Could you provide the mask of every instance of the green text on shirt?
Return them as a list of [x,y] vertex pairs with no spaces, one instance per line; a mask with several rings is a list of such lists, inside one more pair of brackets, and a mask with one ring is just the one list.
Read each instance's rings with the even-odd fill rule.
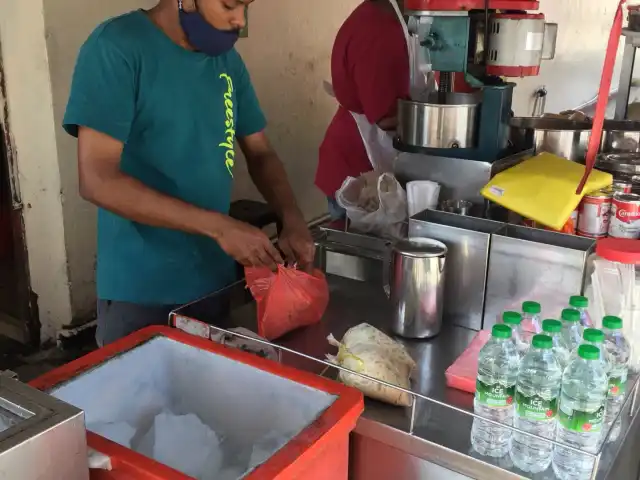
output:
[[233,82],[230,76],[225,73],[220,74],[220,79],[227,81],[227,90],[224,94],[225,116],[225,140],[218,145],[225,149],[225,164],[229,173],[233,178],[233,170],[235,159],[234,139],[235,137],[235,125],[233,113],[233,90],[234,92]]

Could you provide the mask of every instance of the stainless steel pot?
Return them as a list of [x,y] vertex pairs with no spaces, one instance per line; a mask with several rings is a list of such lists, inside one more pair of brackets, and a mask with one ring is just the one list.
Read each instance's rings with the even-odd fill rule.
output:
[[[556,118],[515,117],[510,121],[512,143],[523,148],[534,148],[535,152],[546,151],[580,163],[584,163],[592,126],[590,122],[579,122]],[[600,151],[604,153],[623,152],[640,152],[640,122],[607,120],[604,124],[603,135]]]
[[477,142],[476,127],[480,104],[480,97],[476,94],[449,93],[442,96],[438,94],[432,94],[425,103],[407,100],[400,100],[398,104],[398,126],[397,133],[400,141],[406,145],[431,148],[465,148],[474,147]]
[[407,338],[431,338],[440,332],[442,324],[444,292],[445,263],[447,251],[445,244],[436,240],[419,238],[421,239],[403,240],[395,244],[391,252],[391,259],[388,272],[385,265],[385,289],[393,304],[394,310],[391,327],[394,334]]
[[631,184],[633,193],[640,193],[640,153],[613,153],[609,154],[603,154],[598,157],[596,163],[596,168],[609,173],[613,175],[614,181],[614,185],[618,182]]
[[604,153],[640,152],[640,122],[634,121],[625,121],[607,120],[604,124],[603,136],[602,140],[601,151]]
[[516,117],[510,120],[511,132],[511,140],[514,144],[523,148],[534,148],[535,153],[546,151],[577,162],[584,162],[591,128],[591,124],[586,122],[579,122],[555,118],[523,117]]

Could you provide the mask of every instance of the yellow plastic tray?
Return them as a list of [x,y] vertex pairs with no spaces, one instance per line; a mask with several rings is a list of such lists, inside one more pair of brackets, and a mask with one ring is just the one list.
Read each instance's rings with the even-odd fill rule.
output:
[[525,217],[557,230],[562,228],[585,194],[611,185],[613,179],[611,174],[595,170],[590,175],[581,195],[575,193],[585,170],[585,166],[549,153],[541,153],[523,162],[496,175],[480,192],[485,198]]

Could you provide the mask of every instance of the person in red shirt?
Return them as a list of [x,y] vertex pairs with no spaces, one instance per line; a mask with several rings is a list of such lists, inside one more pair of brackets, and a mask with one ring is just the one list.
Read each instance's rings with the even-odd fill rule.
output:
[[[389,0],[366,0],[352,12],[337,34],[332,53],[331,64],[333,93],[339,105],[338,110],[330,124],[320,147],[318,167],[314,184],[328,197],[330,215],[335,219],[344,217],[344,210],[335,202],[335,194],[348,176],[357,177],[373,168],[369,153],[379,146],[373,144],[377,129],[389,132],[388,138],[383,141],[389,148],[392,133],[396,127],[397,99],[409,97],[409,60],[406,42],[401,24]],[[366,146],[363,138],[368,139]]]

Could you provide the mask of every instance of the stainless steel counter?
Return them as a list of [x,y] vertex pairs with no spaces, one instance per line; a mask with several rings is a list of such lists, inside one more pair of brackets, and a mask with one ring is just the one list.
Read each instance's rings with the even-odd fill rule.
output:
[[[467,346],[477,332],[448,323],[445,319],[442,333],[434,339],[423,341],[402,340],[418,364],[412,385],[412,390],[432,400],[417,399],[413,426],[411,408],[394,407],[367,399],[365,412],[356,429],[352,449],[352,478],[372,480],[392,478],[407,480],[427,477],[458,480],[463,478],[492,479],[523,478],[512,467],[508,459],[495,460],[480,456],[472,451],[469,439],[473,417],[463,412],[471,412],[473,407],[473,395],[448,388],[445,383],[444,371]],[[274,343],[317,359],[324,359],[327,353],[335,353],[335,349],[327,343],[326,338],[331,332],[338,340],[350,327],[367,322],[388,333],[391,307],[379,282],[364,282],[328,274],[331,295],[328,309],[320,324],[293,332]],[[256,309],[243,284],[237,284],[222,292],[183,308],[178,313],[184,316],[198,319],[224,329],[240,326],[256,331]],[[636,422],[624,447],[629,452],[624,459],[615,457],[623,444],[622,440],[608,445],[603,453],[597,478],[637,479],[637,466],[633,456],[637,446],[629,448],[629,443],[640,440],[640,422]],[[281,359],[283,363],[329,376],[336,375],[335,370],[317,362],[283,351]],[[632,465],[612,476],[607,474],[615,464],[626,464]],[[556,478],[550,470],[533,478],[543,480]],[[221,309],[230,311],[228,315],[219,316]]]

